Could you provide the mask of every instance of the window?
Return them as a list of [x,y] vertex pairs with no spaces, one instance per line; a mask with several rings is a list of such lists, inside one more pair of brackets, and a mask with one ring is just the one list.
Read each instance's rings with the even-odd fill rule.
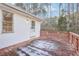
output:
[[32,21],[31,24],[31,29],[35,29],[35,21]]
[[13,23],[12,20],[13,22],[12,18],[13,14],[9,12],[5,11],[3,11],[3,27],[2,32],[4,33],[8,33],[13,31],[12,28]]

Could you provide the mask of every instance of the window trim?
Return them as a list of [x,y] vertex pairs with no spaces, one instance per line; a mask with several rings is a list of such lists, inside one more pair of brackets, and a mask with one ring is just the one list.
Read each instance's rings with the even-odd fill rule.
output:
[[36,22],[32,20],[31,23],[31,29],[34,33],[35,32]]
[[[13,13],[3,10],[2,11],[2,33],[13,33],[14,32],[13,27],[13,17]],[[3,12],[6,12],[11,13],[12,17],[11,15],[11,19],[12,21],[10,22],[11,24],[11,29],[9,32],[8,28],[5,32],[4,29],[5,29],[4,26],[5,28],[4,21],[5,23],[4,16]],[[10,25],[8,26],[6,27],[9,27]],[[6,22],[7,22],[7,21],[6,20]]]

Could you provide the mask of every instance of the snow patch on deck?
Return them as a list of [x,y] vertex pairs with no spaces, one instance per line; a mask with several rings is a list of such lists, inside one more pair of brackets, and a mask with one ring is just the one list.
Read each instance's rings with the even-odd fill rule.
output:
[[34,56],[51,56],[51,54],[47,51],[54,51],[58,49],[59,49],[60,46],[57,42],[53,41],[49,40],[51,41],[47,40],[36,40],[34,41],[29,45],[28,46],[19,48],[19,50],[17,50],[17,54],[21,56],[29,56],[27,55]]
[[57,42],[52,42],[47,40],[36,40],[30,45],[33,46],[34,46],[38,48],[43,49],[50,51],[52,51],[59,48],[59,45],[55,43]]
[[31,56],[52,56],[47,52],[42,50],[29,46],[28,46],[24,48],[18,48],[20,49],[17,53],[21,56],[26,56],[27,54]]

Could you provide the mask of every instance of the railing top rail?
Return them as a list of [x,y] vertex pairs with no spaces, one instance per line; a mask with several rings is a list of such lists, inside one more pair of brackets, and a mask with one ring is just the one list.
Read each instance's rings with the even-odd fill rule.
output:
[[70,33],[69,31],[70,35],[76,36],[74,37],[79,37],[79,35],[75,33],[71,32]]

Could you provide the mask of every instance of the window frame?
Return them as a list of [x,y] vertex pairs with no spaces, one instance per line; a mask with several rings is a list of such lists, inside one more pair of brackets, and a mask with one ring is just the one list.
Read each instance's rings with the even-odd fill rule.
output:
[[32,20],[31,23],[31,30],[35,32],[36,22]]
[[[3,16],[2,21],[2,33],[13,33],[14,32],[13,29],[13,13],[3,10],[2,11],[2,18]],[[5,18],[7,17],[4,15],[4,11],[6,13],[10,13],[11,15],[10,19],[11,18],[12,19],[6,20]],[[5,26],[5,24],[6,24],[6,25]]]

